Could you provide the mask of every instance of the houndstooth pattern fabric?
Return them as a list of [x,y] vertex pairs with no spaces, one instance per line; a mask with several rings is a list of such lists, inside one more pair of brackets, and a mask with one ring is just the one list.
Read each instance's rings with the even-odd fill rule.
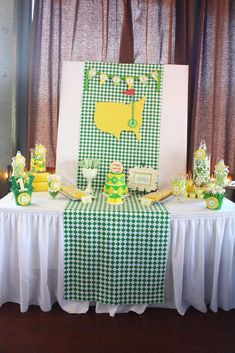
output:
[[[79,147],[79,153],[78,157],[79,161],[86,158],[96,158],[102,160],[102,165],[98,174],[93,183],[94,187],[102,187],[104,184],[109,165],[116,160],[121,161],[124,166],[124,171],[126,174],[129,168],[144,165],[158,170],[159,158],[159,144],[162,88],[163,76],[163,65],[129,64],[105,63],[92,62],[85,64],[81,119]],[[86,83],[85,76],[88,69],[95,69],[99,72],[105,73],[110,75],[138,77],[142,75],[147,75],[154,71],[158,70],[159,74],[158,83],[150,77],[145,85],[136,79],[133,87],[135,90],[134,100],[137,101],[144,96],[148,97],[144,106],[142,127],[140,131],[142,138],[139,142],[134,133],[125,131],[121,133],[120,139],[116,139],[112,134],[103,132],[96,127],[94,121],[94,115],[96,102],[121,102],[127,104],[131,103],[132,97],[126,95],[121,92],[127,89],[127,84],[122,79],[118,87],[114,85],[110,78],[104,84],[100,84],[100,74],[89,80],[88,88],[86,91]],[[86,183],[79,167],[77,177],[77,183],[79,187],[84,187]]]
[[87,204],[71,201],[64,211],[65,255],[65,272],[64,276],[65,292],[64,296],[66,300],[93,301],[109,304],[129,304],[160,303],[164,302],[164,284],[167,258],[169,227],[169,213],[163,205],[155,204],[149,207],[141,206],[136,194],[131,194],[122,205],[114,206],[106,204],[105,199],[101,193],[97,192],[96,197],[92,204]]

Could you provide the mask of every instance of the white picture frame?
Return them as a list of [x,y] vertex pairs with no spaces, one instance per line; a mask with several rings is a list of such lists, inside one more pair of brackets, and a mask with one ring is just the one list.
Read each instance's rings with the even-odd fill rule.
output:
[[129,169],[128,174],[128,188],[133,190],[146,191],[148,192],[153,191],[157,189],[157,185],[158,171],[152,168],[148,167],[137,167]]

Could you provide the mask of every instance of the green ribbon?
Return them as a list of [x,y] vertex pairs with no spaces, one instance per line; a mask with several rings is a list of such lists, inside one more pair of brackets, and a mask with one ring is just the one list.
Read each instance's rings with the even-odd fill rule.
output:
[[134,98],[133,96],[132,103],[132,116],[130,120],[128,122],[129,127],[133,128],[137,126],[137,121],[134,117]]
[[86,69],[85,76],[85,90],[87,91],[88,90],[89,82],[89,75],[88,77],[89,73],[89,69]]

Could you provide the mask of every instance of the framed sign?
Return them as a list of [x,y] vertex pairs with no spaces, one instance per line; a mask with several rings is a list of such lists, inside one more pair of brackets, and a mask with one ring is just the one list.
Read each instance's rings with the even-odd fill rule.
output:
[[145,167],[139,168],[141,167],[136,167],[128,170],[128,186],[130,189],[142,191],[147,191],[149,192],[157,189],[157,182],[158,172],[152,168]]

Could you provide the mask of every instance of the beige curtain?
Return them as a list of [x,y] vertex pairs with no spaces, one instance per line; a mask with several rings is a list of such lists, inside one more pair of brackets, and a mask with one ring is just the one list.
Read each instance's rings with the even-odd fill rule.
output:
[[55,161],[57,130],[57,125],[59,109],[59,100],[61,68],[63,60],[100,61],[105,60],[118,61],[119,53],[121,30],[121,24],[123,20],[123,3],[119,1],[63,0],[59,1],[47,0],[37,0],[35,3],[32,35],[31,54],[30,83],[29,98],[29,147],[33,147],[36,143],[40,142],[47,147],[47,164],[52,167],[55,165]]
[[192,106],[191,152],[190,157],[193,151],[198,145],[201,139],[205,139],[209,150],[212,154],[212,166],[222,158],[230,168],[230,172],[235,176],[235,89],[235,0],[204,0],[200,2],[197,41],[195,76],[194,96]]
[[235,173],[235,96],[235,1],[230,0],[92,0],[36,0],[32,32],[29,101],[29,147],[33,147],[35,143],[42,142],[48,149],[48,165],[54,167],[55,161],[61,66],[63,60],[130,62],[189,64],[189,74],[188,167],[192,169],[192,156],[201,139],[205,139],[212,156],[212,167],[222,157],[230,167],[231,173]]
[[58,1],[48,0],[36,0],[35,5],[32,33],[29,102],[29,148],[40,142],[47,147],[47,160],[48,166],[54,167],[55,161],[60,84],[61,66],[63,60],[99,61],[124,62],[141,62],[168,63],[172,62],[174,55],[174,0],[165,1],[93,0],[62,0]]

